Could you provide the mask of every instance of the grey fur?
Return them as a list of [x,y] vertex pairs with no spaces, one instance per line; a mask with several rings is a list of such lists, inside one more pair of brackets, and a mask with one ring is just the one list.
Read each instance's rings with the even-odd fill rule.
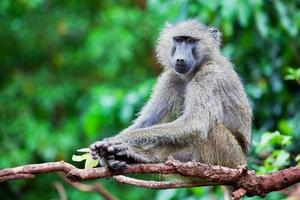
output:
[[[95,158],[105,157],[109,154],[115,155],[114,159],[122,164],[131,160],[135,162],[163,162],[170,156],[186,161],[193,159],[204,163],[215,164],[231,167],[235,167],[246,164],[246,156],[251,140],[251,123],[252,113],[245,92],[237,74],[234,70],[231,62],[220,53],[220,32],[207,27],[195,20],[189,20],[173,25],[168,25],[161,32],[157,44],[156,51],[159,62],[163,65],[164,69],[155,86],[150,99],[141,111],[138,117],[131,126],[112,138],[92,144],[91,149]],[[197,58],[199,65],[187,74],[181,74],[175,73],[170,58],[172,47],[172,39],[176,36],[188,36],[199,40],[196,51]],[[113,147],[118,146],[113,153],[107,153],[107,146]],[[121,143],[125,148],[119,148]],[[116,163],[111,167],[115,169]]]

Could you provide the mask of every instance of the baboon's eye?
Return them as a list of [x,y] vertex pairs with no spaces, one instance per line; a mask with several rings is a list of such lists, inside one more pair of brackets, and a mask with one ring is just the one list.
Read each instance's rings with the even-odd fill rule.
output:
[[188,41],[186,42],[191,44],[196,42],[196,39],[192,38],[188,38],[187,40]]
[[180,37],[175,37],[174,40],[178,43],[182,43],[183,41],[184,40]]

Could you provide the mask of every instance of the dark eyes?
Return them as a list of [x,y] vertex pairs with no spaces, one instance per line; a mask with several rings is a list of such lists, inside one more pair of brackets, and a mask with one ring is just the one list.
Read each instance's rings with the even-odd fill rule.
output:
[[188,41],[186,42],[191,44],[196,42],[196,40],[192,38],[188,38],[187,40]]
[[183,37],[185,38],[181,37],[175,37],[174,40],[178,43],[186,42],[190,44],[192,44],[196,42],[198,40],[190,37]]
[[177,37],[173,39],[178,43],[182,43],[183,41],[183,39],[179,37]]

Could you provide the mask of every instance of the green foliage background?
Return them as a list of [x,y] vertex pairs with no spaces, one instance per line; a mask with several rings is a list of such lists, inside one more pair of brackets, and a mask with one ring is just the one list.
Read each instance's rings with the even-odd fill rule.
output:
[[[249,157],[249,166],[262,174],[295,164],[299,160],[300,124],[300,88],[298,84],[300,75],[300,30],[300,1],[284,0],[200,0],[189,0],[171,1],[155,0],[143,1],[89,0],[85,1],[73,0],[0,0],[0,154],[0,168],[11,167],[31,163],[37,163],[60,160],[71,162],[71,157],[77,149],[87,146],[95,140],[115,134],[130,124],[136,113],[147,99],[157,76],[161,70],[154,57],[153,48],[160,29],[166,21],[173,22],[189,18],[195,18],[205,23],[219,28],[223,33],[223,51],[233,62],[244,83],[254,111],[253,137],[254,141]],[[190,199],[220,199],[221,192],[219,188],[201,188],[155,191],[117,184],[113,181],[99,180],[109,191],[121,199]],[[52,184],[56,181],[61,181],[57,174],[39,175],[35,180],[6,182],[0,184],[0,199],[59,199],[59,194]],[[92,193],[83,193],[62,182],[70,199],[100,199],[99,195]],[[283,199],[283,194],[274,192],[268,195],[265,199]]]

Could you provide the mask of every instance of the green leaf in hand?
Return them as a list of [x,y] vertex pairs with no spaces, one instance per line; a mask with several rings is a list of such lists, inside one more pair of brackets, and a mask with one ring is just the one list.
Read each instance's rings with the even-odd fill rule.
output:
[[85,152],[85,154],[79,155],[74,155],[72,156],[72,160],[76,162],[80,162],[85,161],[85,167],[83,168],[88,169],[89,169],[93,168],[97,166],[99,162],[100,161],[96,160],[93,159],[91,154],[90,153],[90,149],[86,148],[84,148],[76,150],[79,152]]

